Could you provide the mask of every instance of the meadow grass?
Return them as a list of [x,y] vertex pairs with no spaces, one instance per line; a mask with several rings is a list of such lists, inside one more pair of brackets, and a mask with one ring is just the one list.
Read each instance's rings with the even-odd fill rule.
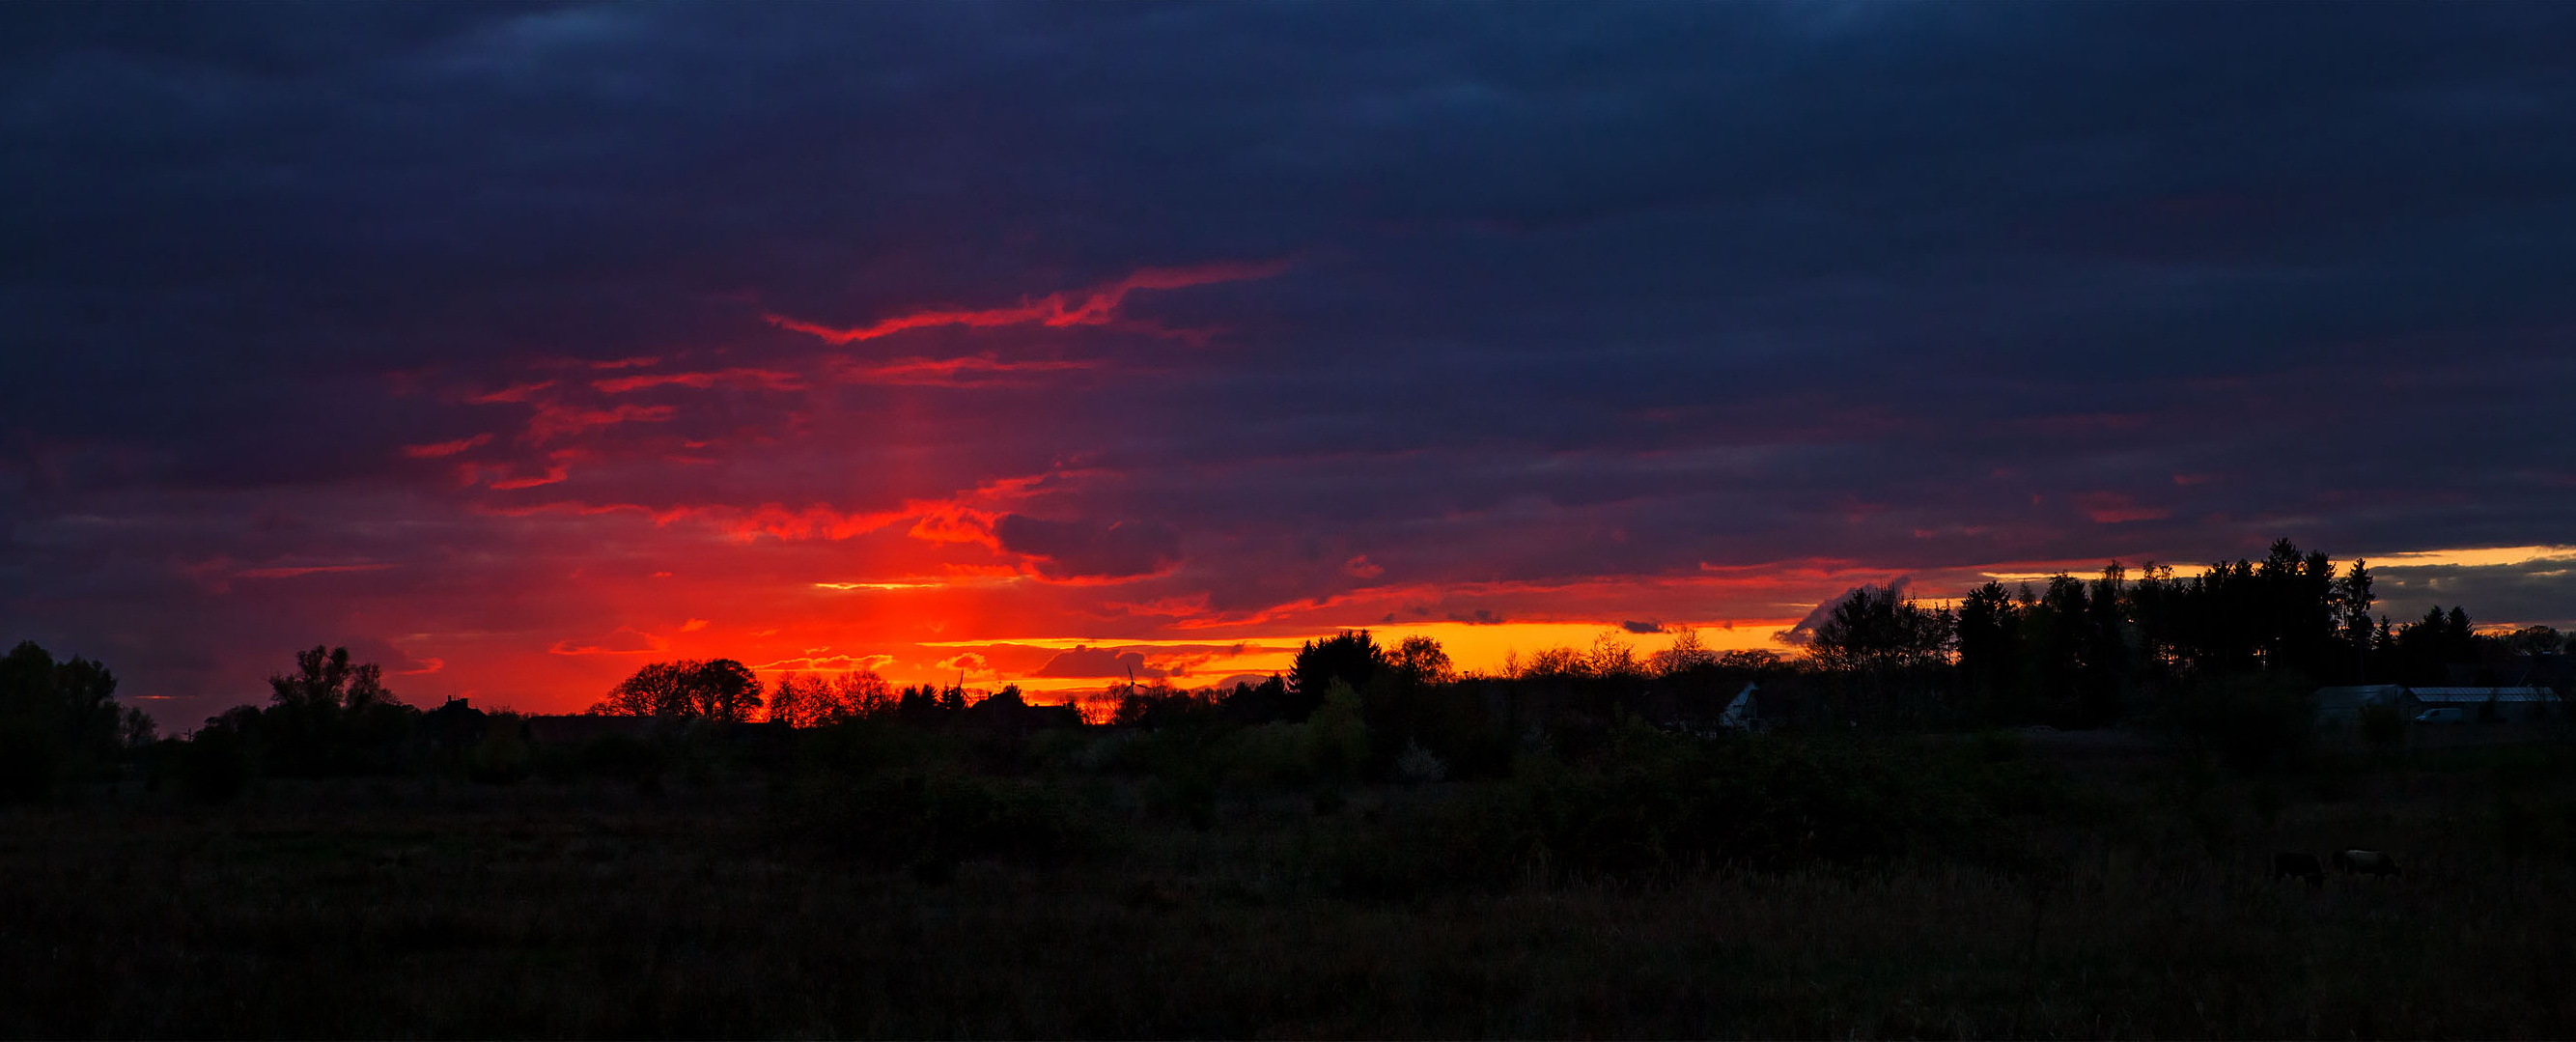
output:
[[[1761,871],[1722,864],[1604,875],[1440,864],[1451,847],[1422,842],[1486,783],[1353,789],[1341,807],[1287,793],[1231,792],[1198,820],[1160,809],[1148,782],[1075,782],[1101,839],[1078,857],[964,860],[936,872],[798,840],[758,783],[640,796],[625,787],[274,783],[225,808],[189,809],[133,797],[0,815],[0,882],[10,893],[0,964],[0,1030],[14,1036],[1544,1037],[2562,1037],[2576,1031],[2576,888],[2563,851],[2576,785],[2554,753],[2479,755],[2299,776],[2244,778],[2165,767],[2082,781],[2107,812],[2019,823],[2014,859],[1927,857]],[[2265,878],[2270,850],[2394,849],[2409,869],[2403,879],[2332,878],[2322,890]]]

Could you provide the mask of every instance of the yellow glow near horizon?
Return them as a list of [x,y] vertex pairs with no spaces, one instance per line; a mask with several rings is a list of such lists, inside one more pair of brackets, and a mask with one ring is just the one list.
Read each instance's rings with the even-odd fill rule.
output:
[[1639,659],[1668,648],[1682,629],[1695,629],[1704,645],[1716,652],[1755,649],[1790,651],[1772,638],[1795,624],[1796,619],[1785,620],[1721,620],[1703,623],[1669,623],[1661,633],[1633,633],[1614,623],[1586,622],[1503,623],[1483,625],[1454,622],[1441,622],[1368,627],[1381,646],[1390,646],[1417,634],[1438,640],[1460,672],[1499,673],[1507,654],[1516,653],[1524,658],[1537,651],[1555,647],[1587,648],[1604,633],[1634,646]]
[[[2089,581],[2100,578],[2102,565],[2097,563],[2088,569],[2066,569],[2044,572],[1979,572],[1986,578],[2007,584],[2024,583],[2043,583],[2059,574],[2066,574]],[[2173,578],[2186,579],[2202,575],[2210,570],[2206,564],[2173,565],[2157,562],[2159,568],[2170,568]],[[2128,581],[2139,579],[2143,565],[2122,561]],[[1928,599],[1955,599],[1954,597]]]
[[[2576,546],[2543,544],[2507,547],[2423,550],[2361,556],[2371,568],[2458,567],[2493,567],[2559,561],[2576,561]],[[2006,583],[2043,582],[2060,573],[2087,579],[2099,577],[2101,566],[2097,563],[2085,568],[2071,568],[2060,571],[1980,572],[1984,577]],[[2186,579],[2206,573],[2210,569],[2204,564],[2171,566],[2175,578]],[[2133,581],[2138,575],[2139,565],[2123,561]],[[2352,558],[2337,559],[2338,568],[2349,568]]]
[[2438,566],[2481,567],[2535,563],[2543,561],[2576,560],[2576,546],[2560,545],[2527,545],[2523,546],[2473,549],[2448,549],[2397,553],[2376,557],[2365,558],[2372,567],[2415,567]]
[[[1482,624],[1444,622],[1346,627],[1367,630],[1381,647],[1391,647],[1409,637],[1424,636],[1438,640],[1460,672],[1499,674],[1508,654],[1527,656],[1542,649],[1557,647],[1587,648],[1604,634],[1631,645],[1640,660],[1669,647],[1683,628],[1696,629],[1703,643],[1714,652],[1755,649],[1792,652],[1773,638],[1797,621],[1772,619],[1667,624],[1665,632],[1640,634],[1600,622],[1537,622]],[[1083,647],[1114,649],[1194,648],[1243,646],[1247,653],[1200,665],[1192,674],[1170,678],[1176,687],[1189,688],[1214,684],[1228,677],[1287,672],[1301,643],[1330,635],[1338,630],[1318,634],[1211,639],[1022,638],[1003,640],[924,642],[925,647],[974,648],[1014,646],[1061,650]],[[1048,678],[1004,675],[999,682],[1011,682],[1034,694],[1093,690],[1122,681],[1116,678]]]

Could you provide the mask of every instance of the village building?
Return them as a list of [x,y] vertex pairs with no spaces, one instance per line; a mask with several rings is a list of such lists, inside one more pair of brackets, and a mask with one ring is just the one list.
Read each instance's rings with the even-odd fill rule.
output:
[[2549,688],[2534,686],[2502,687],[2408,687],[2411,720],[2430,710],[2455,709],[2465,721],[2506,722],[2526,722],[2552,719],[2558,714],[2561,699]]
[[2325,687],[2315,691],[2316,723],[2325,728],[2348,728],[2357,726],[2367,708],[2388,707],[2405,720],[2423,722],[2527,722],[2554,719],[2561,713],[2563,699],[2552,688],[2538,686],[2414,686],[2384,684]]

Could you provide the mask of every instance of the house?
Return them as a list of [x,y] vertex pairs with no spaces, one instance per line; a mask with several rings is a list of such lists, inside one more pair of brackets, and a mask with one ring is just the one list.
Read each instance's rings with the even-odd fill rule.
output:
[[2356,727],[2365,708],[2373,706],[2391,706],[2409,721],[2430,710],[2455,709],[2458,715],[2444,714],[2436,719],[2450,718],[2465,721],[2524,721],[2549,719],[2558,712],[2561,699],[2550,688],[2537,686],[2494,687],[2488,686],[2435,686],[2413,687],[2389,684],[2319,688],[2315,695],[2317,724],[2324,727]]
[[1748,681],[1719,716],[1718,725],[1721,729],[1740,732],[1760,732],[1769,729],[1755,698],[1758,687],[1755,683]]
[[1769,721],[1762,704],[1766,698],[1755,683],[1747,681],[1714,716],[1690,712],[1682,700],[1669,697],[1650,700],[1647,717],[1662,728],[1707,738],[1726,733],[1762,732],[1769,730]]
[[433,750],[444,753],[468,749],[483,739],[488,714],[473,708],[468,699],[450,697],[438,708],[423,713],[419,722],[418,732]]
[[1046,729],[1084,726],[1084,721],[1078,708],[1070,704],[1028,704],[1013,691],[982,700],[967,707],[962,716],[963,722],[969,726],[996,733],[1023,734]]

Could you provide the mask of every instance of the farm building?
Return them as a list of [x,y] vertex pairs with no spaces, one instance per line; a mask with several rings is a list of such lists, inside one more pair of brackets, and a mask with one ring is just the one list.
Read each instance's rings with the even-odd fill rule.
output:
[[2516,687],[2415,687],[2406,689],[2409,700],[2410,717],[2425,710],[2441,708],[2458,708],[2466,720],[2523,721],[2549,719],[2558,711],[2560,698],[2548,688],[2533,686]]
[[2319,688],[2315,694],[2317,724],[2324,727],[2356,727],[2366,706],[2393,706],[2409,721],[2430,710],[2455,709],[2460,722],[2491,721],[2509,722],[2549,719],[2559,712],[2561,699],[2551,688],[2536,686],[2498,687],[2436,686],[2412,687],[2390,684]]
[[2357,726],[2364,707],[2373,706],[2404,707],[2407,690],[2402,685],[2386,684],[2330,687],[2322,688],[2316,692],[2316,720],[2321,726],[2348,727]]

